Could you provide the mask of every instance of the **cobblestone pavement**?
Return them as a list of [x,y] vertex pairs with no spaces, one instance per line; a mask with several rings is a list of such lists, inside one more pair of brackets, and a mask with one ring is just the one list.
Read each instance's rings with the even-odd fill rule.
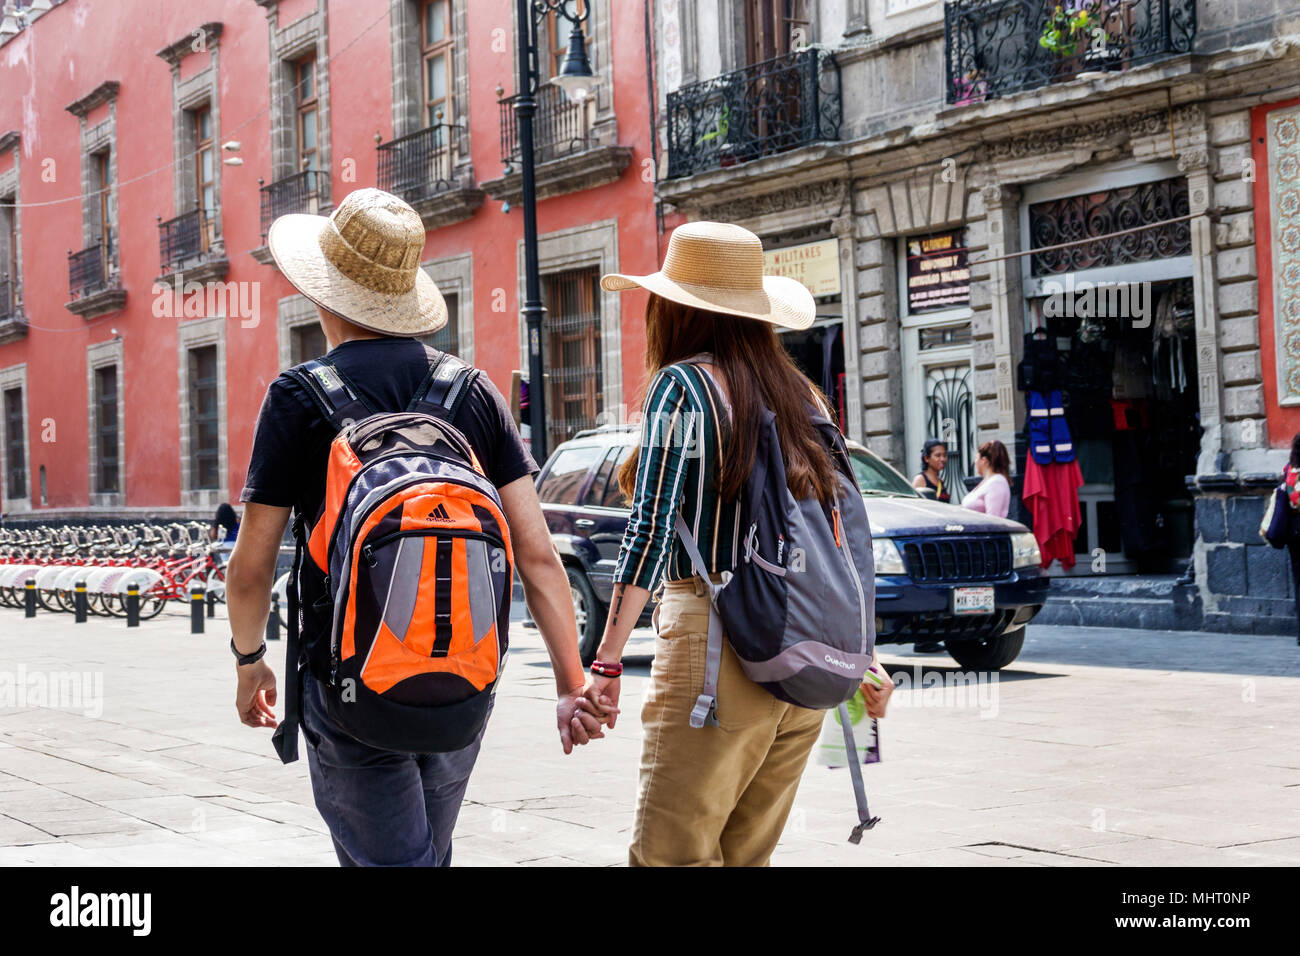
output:
[[[882,730],[884,762],[865,769],[873,809],[884,821],[855,848],[844,840],[856,818],[847,773],[810,763],[774,865],[1280,865],[1300,863],[1300,761],[1293,736],[1300,721],[1300,647],[1283,638],[1031,626],[1024,654],[994,685],[951,687],[956,668],[948,657],[884,648],[890,672],[905,675]],[[187,616],[173,611],[130,632],[119,620],[74,624],[68,615],[44,614],[32,622],[10,608],[0,613],[0,865],[334,864],[330,841],[313,805],[305,760],[284,768],[272,753],[268,733],[244,728],[235,718],[228,628],[219,610],[204,636],[190,636]],[[456,864],[612,865],[625,862],[639,759],[639,709],[654,637],[639,631],[632,642],[620,725],[607,738],[564,757],[553,732],[554,697],[549,665],[536,631],[516,626],[510,664],[456,833]],[[65,674],[83,675],[87,683],[63,681],[61,700],[34,696]],[[282,674],[282,644],[269,654]]]

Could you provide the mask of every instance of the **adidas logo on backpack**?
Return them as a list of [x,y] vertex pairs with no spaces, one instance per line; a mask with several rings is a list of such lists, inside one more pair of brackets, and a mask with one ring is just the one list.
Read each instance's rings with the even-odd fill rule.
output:
[[[484,724],[507,649],[513,567],[510,536],[497,490],[485,476],[467,440],[450,424],[478,372],[451,356],[440,355],[405,412],[373,414],[337,370],[318,360],[290,370],[338,431],[329,456],[324,507],[304,544],[310,558],[325,574],[333,614],[329,639],[329,679],[323,686],[325,706],[331,718],[356,739],[379,749],[413,753],[450,752],[471,744]],[[295,694],[286,698],[286,719],[276,734],[276,745],[285,763],[297,758]],[[289,585],[289,664],[298,659],[297,581],[304,543],[301,536]]]

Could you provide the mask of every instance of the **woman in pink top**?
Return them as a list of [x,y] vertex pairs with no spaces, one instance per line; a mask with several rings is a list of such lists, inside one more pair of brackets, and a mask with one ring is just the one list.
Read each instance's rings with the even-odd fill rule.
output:
[[1004,517],[1008,515],[1011,496],[1009,481],[1010,454],[1004,444],[996,440],[991,440],[980,446],[975,467],[983,479],[977,487],[964,497],[961,503],[963,507],[995,516]]

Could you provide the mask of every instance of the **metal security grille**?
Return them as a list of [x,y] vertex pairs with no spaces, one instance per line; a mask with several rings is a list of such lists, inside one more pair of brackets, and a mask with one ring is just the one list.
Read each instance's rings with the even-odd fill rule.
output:
[[27,495],[22,388],[12,388],[4,391],[5,449],[6,479],[7,498],[20,499]]
[[97,440],[96,493],[115,493],[119,492],[118,429],[118,395],[117,366],[111,365],[95,369],[95,399]]
[[107,289],[111,265],[114,254],[114,231],[110,228],[106,228],[101,238],[85,249],[75,253],[69,253],[69,292],[71,300],[76,300],[88,295]]
[[[1186,178],[1172,178],[1098,193],[1078,195],[1031,205],[1029,209],[1029,229],[1032,248],[1043,248],[1091,239],[1096,240],[1065,248],[1036,253],[1030,258],[1033,276],[1061,274],[1087,269],[1143,262],[1192,254],[1191,222],[1167,222],[1187,215],[1191,211]],[[1110,234],[1149,224],[1154,228],[1119,236]]]
[[219,487],[219,426],[217,348],[213,345],[189,350],[190,430],[191,484],[192,489],[215,489]]
[[1011,545],[1008,535],[988,536],[968,536],[902,542],[904,556],[909,574],[918,583],[981,581],[997,580],[1011,574]]
[[160,259],[162,274],[170,274],[198,257],[206,250],[207,218],[203,209],[196,208],[167,221],[159,221]]
[[544,321],[544,355],[549,381],[546,410],[550,426],[548,448],[554,448],[581,430],[595,426],[603,405],[603,378],[601,370],[600,323],[597,268],[568,271],[544,277],[544,301],[547,311]]
[[318,202],[318,172],[314,169],[307,169],[260,187],[260,218],[262,235],[264,240],[272,222],[279,216],[296,213],[316,214]]
[[973,473],[975,445],[974,400],[972,385],[972,371],[968,362],[956,365],[933,367],[928,370],[925,384],[927,409],[927,435],[945,442],[948,456],[942,479],[946,488],[951,492],[954,501],[959,501],[963,494],[963,478]]
[[[595,145],[589,128],[594,102],[590,97],[585,103],[571,103],[558,86],[543,84],[536,94],[536,112],[534,116],[534,150],[537,162],[546,162],[563,156],[583,152]],[[514,105],[518,96],[510,96],[499,99],[502,163],[515,164],[522,160]]]
[[440,123],[380,145],[378,149],[378,184],[380,188],[399,195],[412,204],[430,198],[455,187],[452,179],[453,147],[457,127]]

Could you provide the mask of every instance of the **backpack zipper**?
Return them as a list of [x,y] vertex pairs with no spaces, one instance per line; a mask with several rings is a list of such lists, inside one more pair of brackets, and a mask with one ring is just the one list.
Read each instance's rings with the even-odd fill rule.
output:
[[837,504],[832,506],[836,531],[837,545],[844,554],[856,586],[860,612],[861,643],[860,648],[860,653],[865,653],[867,622],[865,596],[860,577],[852,556],[845,542],[841,541],[838,532],[840,525],[840,512]]

